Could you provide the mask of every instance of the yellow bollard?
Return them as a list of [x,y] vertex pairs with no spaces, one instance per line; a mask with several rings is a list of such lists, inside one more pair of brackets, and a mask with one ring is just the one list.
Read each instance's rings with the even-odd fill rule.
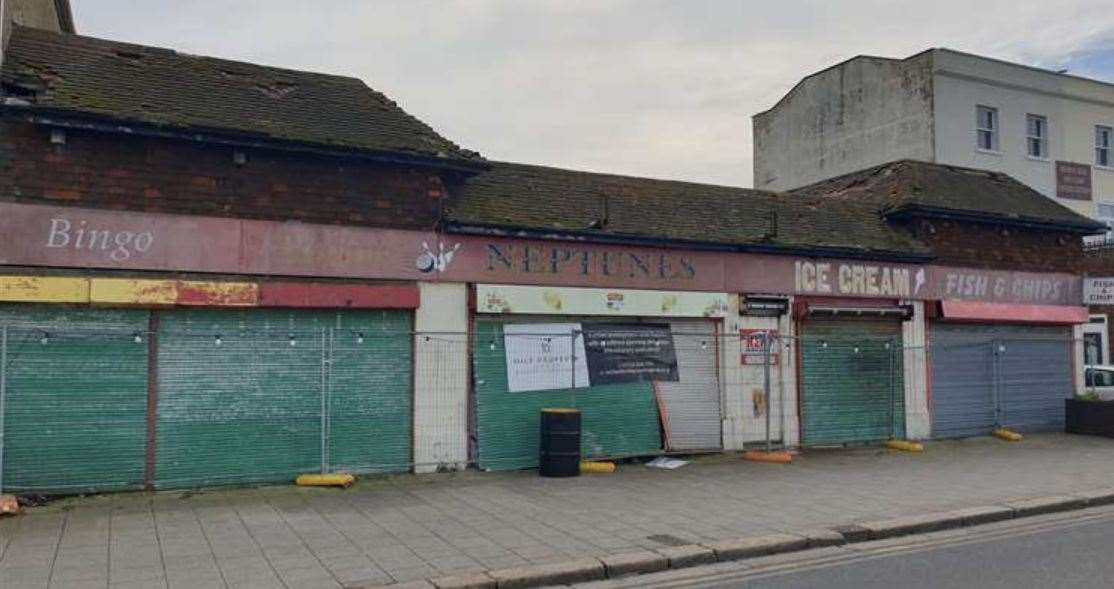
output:
[[895,439],[884,442],[884,446],[891,449],[908,452],[924,452],[923,444],[906,440],[901,440]]
[[20,513],[21,508],[15,495],[0,495],[0,515],[15,515]]
[[1004,428],[1000,428],[992,431],[993,436],[1006,441],[1015,442],[1020,441],[1024,438],[1022,434]]
[[351,485],[355,482],[355,478],[352,474],[346,473],[333,473],[329,474],[304,474],[297,477],[295,483],[299,486],[332,486],[347,487]]
[[581,461],[579,468],[581,473],[591,473],[606,474],[615,472],[616,468],[615,464],[611,462]]

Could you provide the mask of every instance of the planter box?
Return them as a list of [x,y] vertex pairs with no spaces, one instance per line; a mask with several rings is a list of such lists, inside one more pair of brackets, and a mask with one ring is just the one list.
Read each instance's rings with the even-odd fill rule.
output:
[[1065,409],[1065,429],[1067,433],[1101,436],[1114,438],[1114,401],[1092,401],[1076,399],[1067,399]]

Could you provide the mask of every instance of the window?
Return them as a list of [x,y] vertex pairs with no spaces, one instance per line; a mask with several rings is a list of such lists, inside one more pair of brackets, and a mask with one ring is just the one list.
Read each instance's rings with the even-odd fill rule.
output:
[[1030,114],[1026,116],[1027,128],[1027,155],[1034,158],[1045,158],[1048,156],[1047,141],[1047,119],[1043,116]]
[[991,151],[998,151],[998,109],[985,106],[976,106],[976,119],[977,145],[979,149]]
[[1108,167],[1111,166],[1111,162],[1110,151],[1113,132],[1110,126],[1095,126],[1095,165]]
[[1099,203],[1096,205],[1097,211],[1097,220],[1106,224],[1108,228],[1105,237],[1105,241],[1109,242],[1114,241],[1114,204],[1107,204]]

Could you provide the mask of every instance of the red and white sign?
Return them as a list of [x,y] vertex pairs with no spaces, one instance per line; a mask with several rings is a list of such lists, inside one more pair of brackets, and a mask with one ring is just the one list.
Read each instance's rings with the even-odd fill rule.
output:
[[[739,332],[742,345],[741,361],[742,365],[765,365],[765,343],[767,339],[775,337],[777,331],[768,329],[740,329]],[[779,356],[777,353],[778,349],[775,343],[771,343],[770,360],[770,365],[777,365]]]

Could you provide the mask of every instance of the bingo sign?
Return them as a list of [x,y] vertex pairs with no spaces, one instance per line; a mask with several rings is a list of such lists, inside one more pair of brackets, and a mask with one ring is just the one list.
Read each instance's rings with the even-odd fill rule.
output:
[[1114,278],[1085,278],[1083,290],[1083,303],[1086,305],[1114,305]]
[[[764,365],[765,351],[765,341],[767,337],[775,337],[776,330],[764,329],[739,329],[742,346],[741,361],[742,365]],[[778,365],[778,354],[776,348],[771,348],[770,353],[770,365]]]

